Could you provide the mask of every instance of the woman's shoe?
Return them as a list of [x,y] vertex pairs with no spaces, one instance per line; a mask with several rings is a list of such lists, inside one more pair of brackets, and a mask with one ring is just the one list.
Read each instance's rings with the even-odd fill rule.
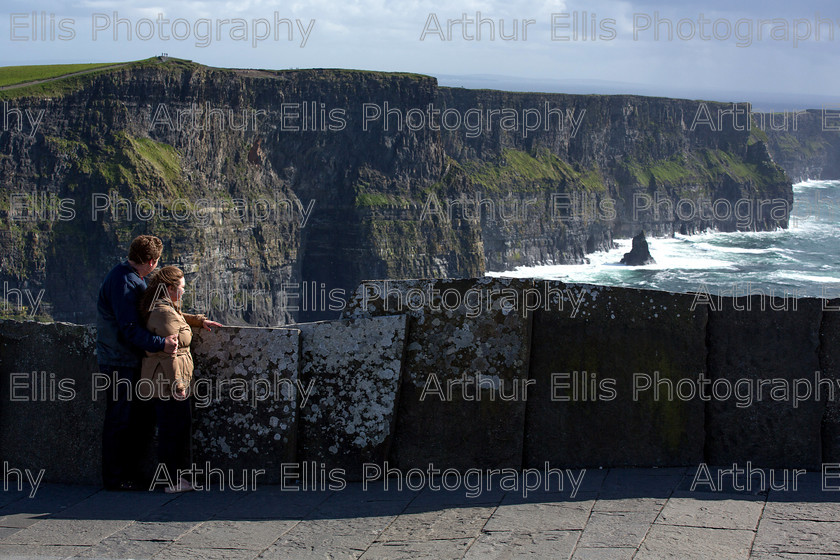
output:
[[182,477],[179,479],[178,484],[174,486],[167,486],[164,491],[169,494],[174,493],[178,493],[190,491],[195,490],[189,481]]

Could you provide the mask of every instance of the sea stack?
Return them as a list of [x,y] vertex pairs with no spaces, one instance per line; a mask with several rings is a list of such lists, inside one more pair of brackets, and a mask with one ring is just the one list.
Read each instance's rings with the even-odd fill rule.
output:
[[630,252],[625,253],[620,263],[629,266],[640,266],[650,264],[655,264],[656,262],[649,252],[649,248],[643,230],[632,239],[632,248]]

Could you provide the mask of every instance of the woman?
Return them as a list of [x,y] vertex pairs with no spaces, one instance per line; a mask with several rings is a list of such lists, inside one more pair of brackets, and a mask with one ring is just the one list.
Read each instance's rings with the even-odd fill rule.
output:
[[[138,386],[138,395],[154,398],[158,429],[158,460],[166,466],[169,477],[176,477],[178,471],[190,469],[191,407],[188,398],[193,369],[193,362],[189,348],[192,337],[191,326],[207,328],[223,325],[199,315],[182,314],[181,309],[181,300],[185,290],[185,280],[183,272],[178,267],[168,266],[162,268],[150,278],[147,288],[140,301],[140,315],[149,331],[163,337],[177,334],[178,341],[176,354],[147,351],[142,363],[141,372],[142,391]],[[166,493],[182,492],[192,490],[190,482],[180,477],[176,485],[165,488]]]

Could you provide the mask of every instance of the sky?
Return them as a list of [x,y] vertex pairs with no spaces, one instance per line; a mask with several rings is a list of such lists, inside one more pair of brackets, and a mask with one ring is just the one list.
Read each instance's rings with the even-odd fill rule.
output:
[[327,0],[275,2],[256,0],[223,1],[97,0],[3,0],[5,12],[0,19],[1,65],[15,65],[129,61],[164,54],[218,67],[281,69],[298,68],[345,68],[420,73],[437,77],[441,85],[517,90],[580,93],[627,93],[728,101],[751,101],[759,108],[782,110],[840,105],[840,74],[835,68],[840,52],[840,8],[827,0],[792,2],[775,0],[634,2],[601,0],[583,2],[496,0]]

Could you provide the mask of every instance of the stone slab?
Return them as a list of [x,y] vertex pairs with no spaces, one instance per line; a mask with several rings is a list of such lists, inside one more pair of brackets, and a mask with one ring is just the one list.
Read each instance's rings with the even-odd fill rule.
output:
[[785,520],[766,518],[762,518],[756,537],[753,550],[767,553],[808,553],[813,554],[830,553],[840,555],[840,521],[812,520]]
[[297,520],[273,520],[233,521],[222,519],[208,521],[180,538],[177,542],[177,546],[181,547],[204,548],[220,548],[262,551],[268,547],[297,524]]
[[277,483],[281,480],[281,464],[296,461],[299,390],[299,368],[300,332],[295,329],[275,329],[240,327],[223,327],[207,331],[197,331],[192,347],[195,365],[194,414],[193,430],[194,462],[203,469],[208,461],[211,468],[233,473],[232,481],[226,481],[226,488],[232,483],[241,487],[243,471],[253,475],[258,469],[266,472],[258,476],[257,481],[264,484]]
[[301,522],[260,555],[260,559],[271,560],[286,559],[290,560],[307,559],[315,560],[332,559],[354,559],[359,557],[377,538],[380,533],[394,520],[394,516],[380,517],[345,518],[324,520],[306,520]]
[[164,541],[139,540],[131,540],[113,536],[103,540],[98,544],[81,553],[76,554],[73,558],[114,559],[124,559],[141,560],[150,559],[168,547],[172,543]]
[[477,537],[494,511],[495,507],[484,507],[477,506],[468,508],[449,508],[430,511],[408,512],[401,515],[379,536],[378,541],[411,541],[446,540]]
[[840,379],[840,350],[837,343],[840,338],[840,299],[821,300],[823,308],[822,321],[820,329],[820,351],[819,356],[820,370],[823,377],[834,380],[836,391],[832,398],[826,398],[826,408],[822,423],[822,463],[840,463],[840,387],[836,385],[836,380]]
[[401,313],[408,314],[408,338],[395,435],[391,453],[392,466],[405,470],[432,466],[439,469],[500,468],[521,468],[531,326],[530,314],[521,304],[522,293],[532,283],[519,280],[482,278],[461,280],[393,280],[362,283],[350,300],[344,316],[371,316]]
[[208,560],[252,560],[258,557],[259,551],[249,549],[219,548],[184,546],[177,544],[169,546],[155,556],[155,560],[193,560],[197,559]]
[[482,533],[471,546],[464,557],[465,560],[481,560],[492,558],[516,559],[521,558],[569,558],[580,535],[580,531],[549,531],[537,533],[531,533],[516,531],[493,531]]
[[641,512],[592,512],[579,541],[579,546],[584,547],[598,548],[615,547],[621,548],[630,547],[638,548],[656,517],[656,512],[643,511]]
[[395,421],[406,335],[406,316],[387,317],[361,318],[293,325],[301,331],[301,378],[303,387],[312,390],[307,401],[301,403],[299,422],[299,461],[317,465],[311,472],[336,470],[343,481],[362,481],[364,463],[384,464],[388,457]]
[[95,331],[94,327],[59,323],[44,324],[33,322],[0,321],[0,432],[0,463],[7,462],[9,469],[29,470],[36,474],[44,468],[43,481],[83,484],[101,484],[101,441],[107,388],[93,392],[93,382],[98,369],[95,354]]
[[656,522],[663,524],[728,529],[756,529],[766,503],[762,497],[753,497],[737,495],[707,495],[698,499],[697,495],[690,492],[676,492],[668,501]]
[[525,533],[532,533],[548,531],[566,531],[583,530],[588,520],[595,499],[581,502],[559,503],[532,503],[505,505],[499,506],[488,521],[484,529],[488,531],[513,531]]
[[62,560],[84,552],[89,548],[84,546],[53,546],[31,545],[10,545],[0,543],[0,558],[19,560]]
[[449,539],[445,540],[413,541],[403,542],[391,541],[374,543],[359,559],[366,560],[459,560],[463,558],[473,539]]
[[[821,431],[826,402],[815,398],[815,372],[819,371],[820,325],[823,313],[820,300],[808,298],[790,298],[785,300],[758,295],[749,297],[723,298],[709,314],[708,336],[709,350],[709,379],[722,387],[706,407],[706,462],[716,465],[739,464],[742,468],[749,461],[755,467],[778,468],[818,468],[822,460]],[[810,386],[811,396],[794,403],[794,383],[799,383],[802,390]],[[788,394],[771,392],[770,385],[759,386],[759,382],[774,383],[780,387],[788,387]],[[722,391],[726,388],[733,389],[729,398]],[[739,399],[735,384],[740,384],[738,391],[745,396]]]
[[[704,439],[704,404],[697,395],[697,382],[706,369],[705,328],[707,314],[704,308],[691,310],[692,296],[683,294],[544,281],[536,284],[550,306],[534,311],[530,375],[536,386],[529,393],[525,448],[525,467],[542,467],[547,460],[553,467],[669,466],[689,464],[702,459]],[[680,386],[686,388],[681,395],[676,389]]]
[[571,560],[631,560],[634,556],[637,549],[633,547],[630,548],[624,547],[597,548],[577,547]]
[[114,533],[123,529],[129,525],[130,521],[124,520],[117,520],[61,519],[46,519],[18,531],[3,541],[6,544],[68,546],[92,546],[97,544]]
[[725,558],[729,560],[748,559],[750,555],[750,548],[755,536],[755,531],[686,527],[655,524],[654,523],[634,559],[645,560],[661,560],[665,559],[684,560],[707,560],[713,558]]

